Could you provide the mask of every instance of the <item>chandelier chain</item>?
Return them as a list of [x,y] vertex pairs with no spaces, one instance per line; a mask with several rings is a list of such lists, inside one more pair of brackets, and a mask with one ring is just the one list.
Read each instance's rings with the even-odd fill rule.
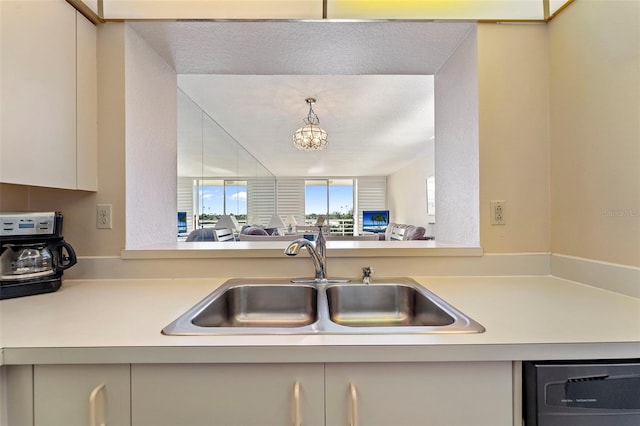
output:
[[304,119],[303,120],[305,124],[318,126],[320,121],[312,106],[313,102],[309,102],[309,112],[306,118]]

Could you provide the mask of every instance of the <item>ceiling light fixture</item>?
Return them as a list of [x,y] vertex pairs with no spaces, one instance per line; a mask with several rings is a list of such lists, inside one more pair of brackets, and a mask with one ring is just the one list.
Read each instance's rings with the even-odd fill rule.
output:
[[308,98],[304,101],[309,105],[309,112],[306,118],[302,119],[305,125],[294,132],[293,137],[293,144],[298,150],[307,151],[316,151],[324,149],[327,144],[327,132],[319,127],[319,119],[317,115],[313,110],[312,105],[317,101],[313,98]]

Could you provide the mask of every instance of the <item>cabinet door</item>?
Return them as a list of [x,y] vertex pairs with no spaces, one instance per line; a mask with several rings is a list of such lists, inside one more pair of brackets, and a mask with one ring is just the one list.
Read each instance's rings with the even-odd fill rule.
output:
[[0,2],[1,60],[1,108],[0,181],[9,183],[66,188],[76,188],[76,10],[66,2],[40,0],[26,1],[4,0]]
[[511,364],[507,362],[465,363],[447,363],[347,364],[326,364],[326,424],[333,426],[346,425],[363,426],[512,426],[512,397]]
[[[324,425],[324,368],[322,364],[215,364],[192,364],[188,365],[132,365],[132,425],[139,426],[281,426],[290,425],[319,426]],[[296,382],[298,389],[296,397]]]
[[[11,366],[0,366],[0,395],[3,391],[6,397],[0,399],[0,425],[6,426],[19,425],[23,425],[28,426],[33,425],[33,365],[13,365]],[[2,409],[5,402],[6,413],[6,417],[2,417]],[[6,381],[6,384],[2,383],[2,379]]]
[[76,66],[77,70],[77,103],[76,107],[77,115],[77,154],[76,158],[77,178],[76,189],[96,191],[97,187],[97,31],[96,26],[76,11],[77,33],[77,62]]
[[34,370],[34,426],[65,426],[110,425],[125,426],[130,425],[130,365],[35,365]]

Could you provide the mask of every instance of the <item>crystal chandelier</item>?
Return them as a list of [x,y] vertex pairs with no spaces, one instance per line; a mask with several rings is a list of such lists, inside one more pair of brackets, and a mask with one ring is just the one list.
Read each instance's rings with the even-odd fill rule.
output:
[[296,130],[293,135],[293,144],[298,150],[307,151],[316,151],[324,149],[327,144],[327,135],[326,131],[319,127],[319,119],[317,115],[313,110],[312,105],[317,101],[313,98],[308,98],[304,101],[309,105],[309,112],[306,118],[302,119],[305,124],[306,125]]

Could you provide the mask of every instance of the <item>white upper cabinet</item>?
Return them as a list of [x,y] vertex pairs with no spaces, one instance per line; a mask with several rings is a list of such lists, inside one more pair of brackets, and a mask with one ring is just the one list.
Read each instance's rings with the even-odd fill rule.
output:
[[[569,2],[569,0],[503,0],[499,1],[477,0],[472,1],[412,0],[400,0],[369,2],[361,0],[218,0],[196,1],[174,0],[153,1],[144,0],[103,0],[103,17],[109,19],[281,19],[319,19],[323,17],[331,19],[439,19],[476,20],[480,19],[495,20],[543,20]],[[85,4],[95,12],[98,12],[97,0],[84,0]]]
[[[95,28],[89,28],[83,17],[78,18],[76,10],[64,1],[18,1],[8,0],[0,2],[1,84],[0,135],[0,182],[69,189],[96,190],[97,117],[97,86]],[[77,30],[80,37],[77,48],[76,37]]]
[[[155,1],[141,0],[103,0],[103,18],[110,19],[185,19],[191,18],[202,19],[322,19],[323,0],[232,0],[218,0],[196,1],[172,0]],[[87,0],[87,4],[92,2]]]
[[76,108],[77,126],[76,167],[77,171],[76,184],[77,189],[97,191],[97,54],[97,30],[95,26],[80,14],[76,12],[77,33],[76,42],[76,87],[77,91]]

